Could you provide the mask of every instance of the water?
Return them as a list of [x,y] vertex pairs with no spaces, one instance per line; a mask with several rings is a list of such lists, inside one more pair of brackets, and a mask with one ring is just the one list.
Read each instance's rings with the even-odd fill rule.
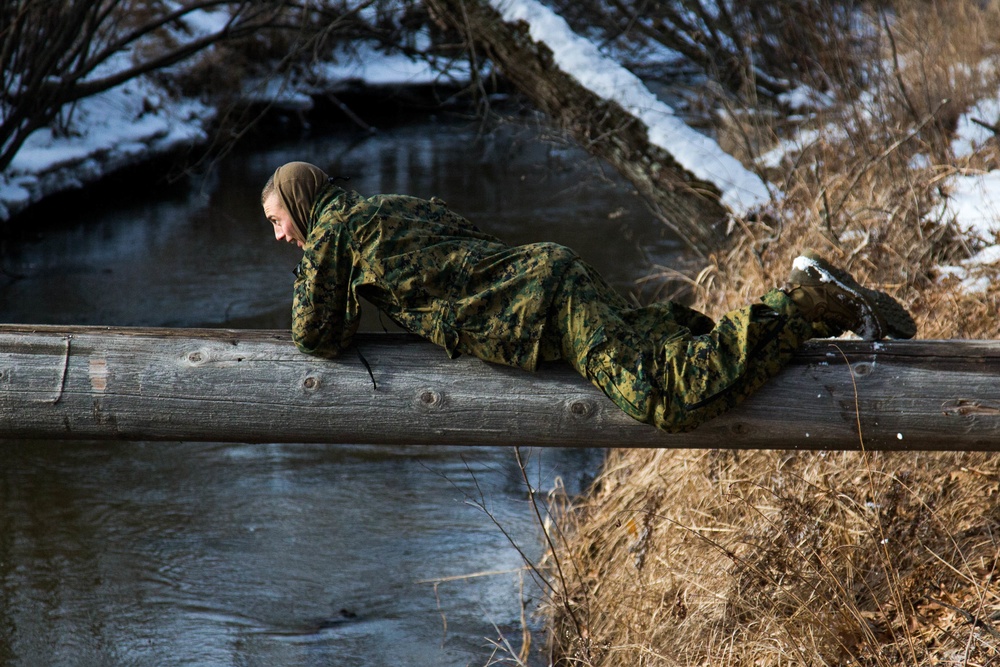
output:
[[[523,606],[530,616],[540,595],[519,553],[536,560],[544,550],[512,448],[401,447],[166,443],[5,442],[0,477],[0,665],[486,665],[500,632],[518,646]],[[441,197],[486,230],[516,243],[545,239],[570,244],[622,289],[678,254],[678,244],[653,223],[629,189],[595,179],[596,166],[573,151],[551,149],[516,130],[481,138],[474,127],[426,123],[363,137],[345,135],[296,141],[232,155],[207,177],[194,179],[190,188],[163,189],[134,183],[95,189],[88,195],[34,211],[0,242],[0,321],[60,324],[287,327],[296,249],[274,242],[259,207],[259,186],[278,163],[307,159],[352,179],[350,185],[363,193],[396,192]],[[561,480],[572,494],[583,489],[601,462],[599,450],[526,450],[529,481],[543,493]],[[364,329],[380,330],[380,320],[368,311]]]

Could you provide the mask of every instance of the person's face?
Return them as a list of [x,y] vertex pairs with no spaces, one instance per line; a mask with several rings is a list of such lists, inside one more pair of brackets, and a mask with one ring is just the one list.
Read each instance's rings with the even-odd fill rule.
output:
[[275,191],[264,200],[263,207],[265,215],[273,227],[276,240],[294,243],[300,248],[304,247],[305,240],[289,213],[282,205],[278,195]]

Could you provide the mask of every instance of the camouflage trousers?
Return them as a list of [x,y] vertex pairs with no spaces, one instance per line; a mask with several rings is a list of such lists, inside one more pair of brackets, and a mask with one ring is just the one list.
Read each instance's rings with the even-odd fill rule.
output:
[[561,357],[598,387],[629,416],[669,432],[685,432],[737,405],[783,367],[803,342],[813,336],[813,328],[783,292],[772,290],[757,303],[726,314],[716,323],[703,314],[682,305],[669,302],[634,309],[587,264],[578,260],[569,267],[554,297],[546,325],[542,354],[543,358]]

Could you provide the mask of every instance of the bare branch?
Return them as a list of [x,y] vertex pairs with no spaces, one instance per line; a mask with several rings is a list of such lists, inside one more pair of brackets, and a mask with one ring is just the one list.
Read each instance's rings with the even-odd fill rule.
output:
[[[346,34],[376,35],[376,28],[367,26],[358,13],[378,0],[215,0],[188,0],[168,3],[157,0],[67,0],[56,3],[45,0],[17,0],[0,4],[0,171],[8,165],[31,132],[51,124],[65,105],[110,89],[128,81],[190,60],[196,54],[255,34],[292,34],[292,46],[275,54],[275,61],[289,62],[324,56],[320,49],[329,47],[331,36]],[[223,26],[210,34],[184,35],[186,19],[200,12],[227,12]],[[104,67],[123,54],[131,54],[132,62],[108,72]]]

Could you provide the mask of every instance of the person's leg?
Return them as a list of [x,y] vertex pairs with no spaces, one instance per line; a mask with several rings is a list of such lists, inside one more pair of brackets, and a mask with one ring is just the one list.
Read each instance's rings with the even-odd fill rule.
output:
[[727,313],[709,333],[670,341],[657,351],[657,378],[661,392],[650,422],[663,430],[678,432],[690,430],[735,406],[759,388],[787,364],[803,343],[814,336],[813,325],[803,317],[796,305],[781,291],[773,290],[762,298],[762,302]]
[[624,307],[624,301],[587,265],[579,261],[562,282],[550,316],[553,330],[561,337],[561,356],[606,393],[622,410],[636,419],[673,432],[689,430],[731,408],[777,374],[804,342],[813,337],[836,335],[848,329],[870,340],[888,336],[911,339],[916,333],[916,325],[905,309],[888,294],[859,285],[848,273],[809,251],[796,259],[784,289],[771,291],[756,304],[728,313],[716,324],[696,311],[663,306],[661,319]]
[[[558,350],[558,356],[598,387],[628,415],[640,421],[648,422],[653,413],[652,402],[657,394],[653,379],[652,335],[643,338],[625,319],[632,311],[624,298],[604,281],[603,277],[583,261],[576,261],[568,267],[553,298],[542,347]],[[596,362],[595,350],[602,350],[600,361]],[[668,326],[666,318],[660,318]]]
[[709,318],[686,307],[659,306],[660,317],[654,324],[646,312],[639,318],[593,269],[579,261],[567,273],[555,298],[549,325],[561,339],[561,356],[600,389],[630,417],[670,432],[689,430],[735,405],[775,374],[813,333],[812,325],[804,319],[788,297],[776,290],[764,296],[764,302],[729,313],[713,326]]

